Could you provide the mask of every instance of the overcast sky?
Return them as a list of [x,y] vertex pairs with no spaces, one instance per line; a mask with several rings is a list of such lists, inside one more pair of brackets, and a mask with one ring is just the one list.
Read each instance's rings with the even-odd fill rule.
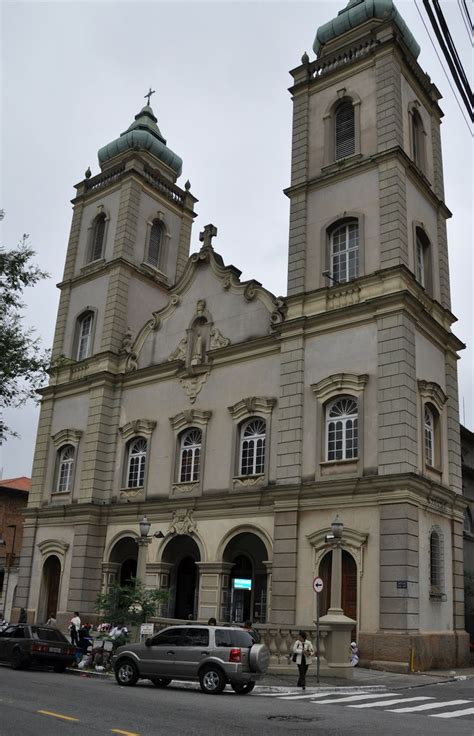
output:
[[[199,249],[198,232],[210,221],[219,229],[214,244],[223,259],[243,270],[242,279],[255,278],[277,295],[286,294],[288,226],[288,200],[281,191],[289,185],[292,103],[287,89],[293,81],[287,71],[299,65],[304,50],[313,58],[312,46],[316,29],[343,8],[347,0],[296,2],[107,2],[2,2],[2,173],[0,206],[6,210],[0,242],[12,247],[28,232],[39,264],[52,278],[26,292],[25,324],[35,327],[48,348],[52,342],[59,295],[55,285],[61,279],[69,234],[73,185],[82,179],[88,166],[98,174],[97,151],[126,129],[142,106],[150,84],[157,91],[151,102],[169,147],[184,159],[181,186],[189,178],[198,201],[191,250]],[[448,223],[453,311],[459,319],[453,330],[469,346],[460,359],[461,421],[474,430],[473,362],[472,139],[413,1],[399,0],[396,5],[422,48],[419,61],[442,93],[445,116],[442,128],[446,201],[454,216]],[[3,479],[31,474],[38,408],[31,406],[5,413],[4,420],[19,432],[22,440],[9,440],[3,447]],[[457,1],[449,0],[441,3],[467,73],[471,68],[471,46]]]

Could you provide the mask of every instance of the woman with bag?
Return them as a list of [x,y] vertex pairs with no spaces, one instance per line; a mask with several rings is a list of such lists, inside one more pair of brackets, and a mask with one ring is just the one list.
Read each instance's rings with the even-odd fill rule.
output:
[[305,690],[306,682],[306,673],[309,665],[312,663],[314,654],[314,648],[305,631],[301,630],[292,648],[292,661],[296,663],[298,667],[299,674],[297,686]]

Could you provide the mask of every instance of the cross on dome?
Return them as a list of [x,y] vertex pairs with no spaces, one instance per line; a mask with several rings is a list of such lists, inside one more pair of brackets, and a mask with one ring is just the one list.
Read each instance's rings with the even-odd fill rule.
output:
[[149,92],[143,97],[148,98],[148,107],[150,104],[150,99],[153,93],[154,95],[155,91],[156,90],[152,90],[150,85],[149,90]]

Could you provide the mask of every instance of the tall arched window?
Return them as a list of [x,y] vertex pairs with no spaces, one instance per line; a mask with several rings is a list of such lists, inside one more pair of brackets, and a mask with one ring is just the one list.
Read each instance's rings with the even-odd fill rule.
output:
[[265,469],[265,454],[266,424],[265,420],[258,418],[252,418],[246,422],[241,426],[240,445],[240,475],[252,475],[263,474]]
[[77,332],[77,346],[76,359],[79,361],[85,359],[91,354],[92,346],[92,335],[94,315],[92,311],[89,311],[82,314],[78,319]]
[[200,429],[192,428],[183,433],[181,437],[180,462],[180,472],[179,474],[180,482],[194,482],[199,480],[200,474],[200,467],[202,440],[202,433]]
[[163,224],[158,220],[154,220],[151,227],[146,257],[146,262],[151,265],[157,268],[159,267],[164,231]]
[[351,100],[345,100],[336,107],[334,124],[335,138],[335,159],[337,160],[351,155],[355,153],[355,120],[353,104]]
[[359,227],[357,221],[350,221],[343,224],[337,225],[330,231],[330,265],[331,275],[336,282],[346,282],[358,276],[359,270]]
[[442,534],[440,529],[436,527],[430,531],[429,543],[430,551],[430,597],[436,598],[440,598],[443,592],[444,578],[444,552]]
[[431,257],[431,251],[430,242],[424,230],[420,227],[415,227],[415,276],[418,282],[430,293],[432,292]]
[[358,410],[357,401],[350,396],[336,398],[327,406],[326,413],[326,438],[327,460],[350,460],[358,458]]
[[466,508],[464,512],[464,532],[471,534],[473,533],[473,525],[472,516],[471,512],[469,508]]
[[417,110],[413,109],[411,113],[412,150],[412,156],[415,163],[420,169],[424,169],[424,131],[421,118]]
[[424,440],[425,460],[425,464],[431,466],[435,466],[436,459],[435,452],[435,419],[433,411],[429,406],[425,405],[424,412]]
[[139,437],[130,441],[128,448],[127,488],[133,488],[142,487],[144,483],[147,452],[147,440],[141,437]]
[[92,238],[90,250],[90,262],[103,258],[103,251],[106,221],[106,216],[104,213],[100,213],[95,219],[92,234]]
[[71,445],[65,445],[58,451],[58,466],[57,475],[56,492],[60,493],[65,492],[69,492],[72,490],[72,486],[75,457],[75,448]]

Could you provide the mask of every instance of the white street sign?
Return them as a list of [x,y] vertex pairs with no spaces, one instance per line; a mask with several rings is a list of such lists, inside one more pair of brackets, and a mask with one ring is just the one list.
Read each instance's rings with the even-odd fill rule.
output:
[[319,577],[315,577],[317,578],[314,578],[312,586],[314,591],[317,593],[321,593],[323,589],[324,585],[323,580]]

